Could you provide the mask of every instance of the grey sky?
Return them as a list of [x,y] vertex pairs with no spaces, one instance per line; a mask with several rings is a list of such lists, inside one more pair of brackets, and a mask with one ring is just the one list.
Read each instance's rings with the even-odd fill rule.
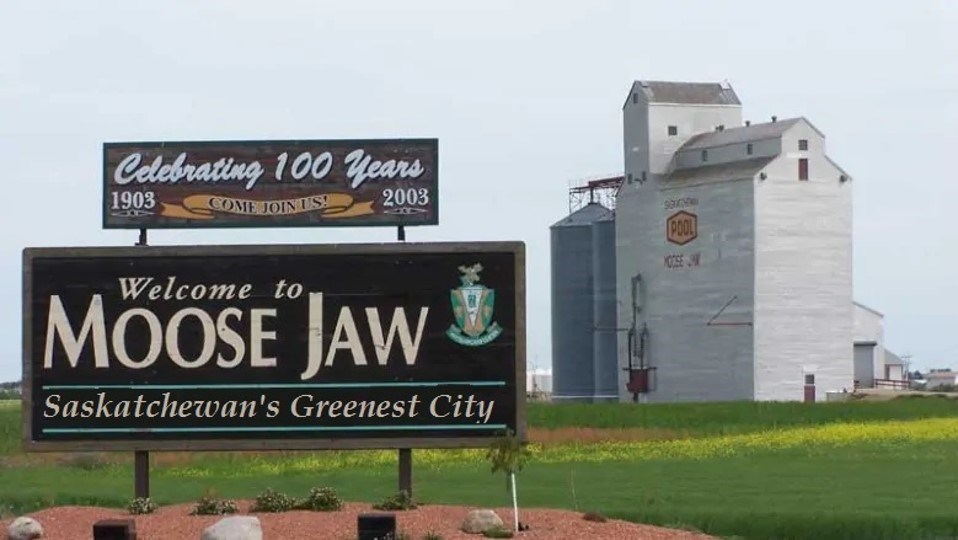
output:
[[[633,79],[729,80],[744,103],[744,116],[755,121],[804,115],[826,134],[828,154],[855,178],[855,297],[886,314],[886,346],[924,368],[958,364],[955,354],[958,217],[950,212],[958,195],[954,167],[958,135],[958,2],[944,0],[904,3],[736,1],[428,2],[184,1],[5,1],[0,9],[0,162],[6,191],[0,216],[0,380],[19,379],[21,356],[21,249],[27,246],[132,245],[137,233],[100,230],[102,141],[223,139],[439,137],[441,225],[408,229],[407,241],[524,239],[528,250],[529,363],[550,364],[549,275],[549,225],[566,214],[569,181],[622,170],[621,105]],[[396,238],[393,229],[150,231],[151,244],[187,244],[387,241]]]

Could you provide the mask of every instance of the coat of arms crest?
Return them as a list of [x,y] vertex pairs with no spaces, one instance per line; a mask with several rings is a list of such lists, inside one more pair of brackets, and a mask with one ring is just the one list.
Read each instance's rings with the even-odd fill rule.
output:
[[483,269],[481,264],[477,263],[471,266],[459,266],[461,286],[450,291],[451,304],[456,323],[447,330],[446,335],[452,340],[462,345],[471,346],[479,346],[487,344],[494,340],[502,332],[502,328],[492,320],[494,310],[495,290],[479,284],[479,274]]

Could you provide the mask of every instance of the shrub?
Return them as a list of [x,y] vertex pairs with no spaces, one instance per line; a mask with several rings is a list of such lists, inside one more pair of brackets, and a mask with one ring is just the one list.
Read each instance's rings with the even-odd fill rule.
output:
[[432,532],[427,532],[422,538],[422,540],[443,540],[443,538],[440,534]]
[[232,500],[228,499],[219,499],[214,496],[212,491],[207,491],[194,506],[189,515],[217,515],[232,514],[238,511],[236,503]]
[[320,511],[332,511],[341,509],[344,503],[337,495],[333,489],[328,487],[312,488],[307,498],[299,502],[296,506],[297,509]]
[[397,494],[386,498],[372,506],[377,510],[407,510],[417,508],[417,504],[413,501],[408,492],[404,490]]
[[138,497],[131,500],[127,505],[127,509],[130,514],[148,514],[152,513],[157,509],[157,505],[149,498]]
[[602,523],[607,521],[606,517],[599,513],[595,512],[588,512],[583,515],[583,519],[587,521],[598,522]]
[[283,493],[277,492],[271,488],[268,488],[257,496],[254,503],[251,508],[251,512],[283,512],[291,510],[297,505],[295,499]]
[[528,460],[533,456],[527,442],[521,440],[510,428],[504,436],[496,440],[487,450],[486,457],[491,463],[491,473],[495,473],[501,471],[506,475],[506,491],[512,490],[513,512],[515,520],[515,529],[519,530],[519,509],[516,491],[515,478],[516,474],[522,470]]

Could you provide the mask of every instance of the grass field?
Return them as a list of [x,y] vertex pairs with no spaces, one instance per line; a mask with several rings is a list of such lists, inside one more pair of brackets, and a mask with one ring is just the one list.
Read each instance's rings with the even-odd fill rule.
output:
[[[762,539],[807,539],[958,538],[958,490],[958,402],[935,398],[914,398],[880,402],[854,402],[821,404],[747,403],[634,406],[626,405],[531,405],[528,414],[535,457],[518,479],[520,505],[569,508],[654,524],[690,527],[721,536]],[[396,453],[392,451],[153,454],[152,495],[159,504],[196,500],[209,488],[228,498],[249,498],[268,487],[303,496],[311,486],[331,486],[347,499],[375,502],[396,490]],[[54,504],[92,504],[123,507],[132,494],[132,459],[128,454],[80,455],[22,454],[19,449],[20,407],[0,404],[0,506],[15,514]],[[482,450],[458,451],[414,451],[415,497],[423,502],[505,506],[510,502],[503,477],[491,475]]]

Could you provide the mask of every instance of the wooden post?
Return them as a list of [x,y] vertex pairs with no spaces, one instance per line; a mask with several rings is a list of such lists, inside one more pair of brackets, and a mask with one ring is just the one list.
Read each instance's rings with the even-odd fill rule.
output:
[[412,450],[408,448],[401,448],[399,451],[399,492],[405,492],[408,497],[412,499]]
[[[149,451],[135,451],[134,456],[134,496],[137,498],[148,498],[150,493],[149,470]],[[139,230],[139,239],[135,246],[148,246],[147,229],[144,228]]]
[[135,460],[134,469],[135,497],[140,498],[148,498],[150,493],[149,478],[149,452],[145,451],[136,451],[134,455]]
[[[398,476],[399,492],[405,492],[408,497],[412,498],[412,450],[408,448],[400,448],[398,456],[399,460],[398,462],[399,474]],[[404,226],[399,225],[397,229],[397,240],[400,242],[405,242],[405,233]]]

